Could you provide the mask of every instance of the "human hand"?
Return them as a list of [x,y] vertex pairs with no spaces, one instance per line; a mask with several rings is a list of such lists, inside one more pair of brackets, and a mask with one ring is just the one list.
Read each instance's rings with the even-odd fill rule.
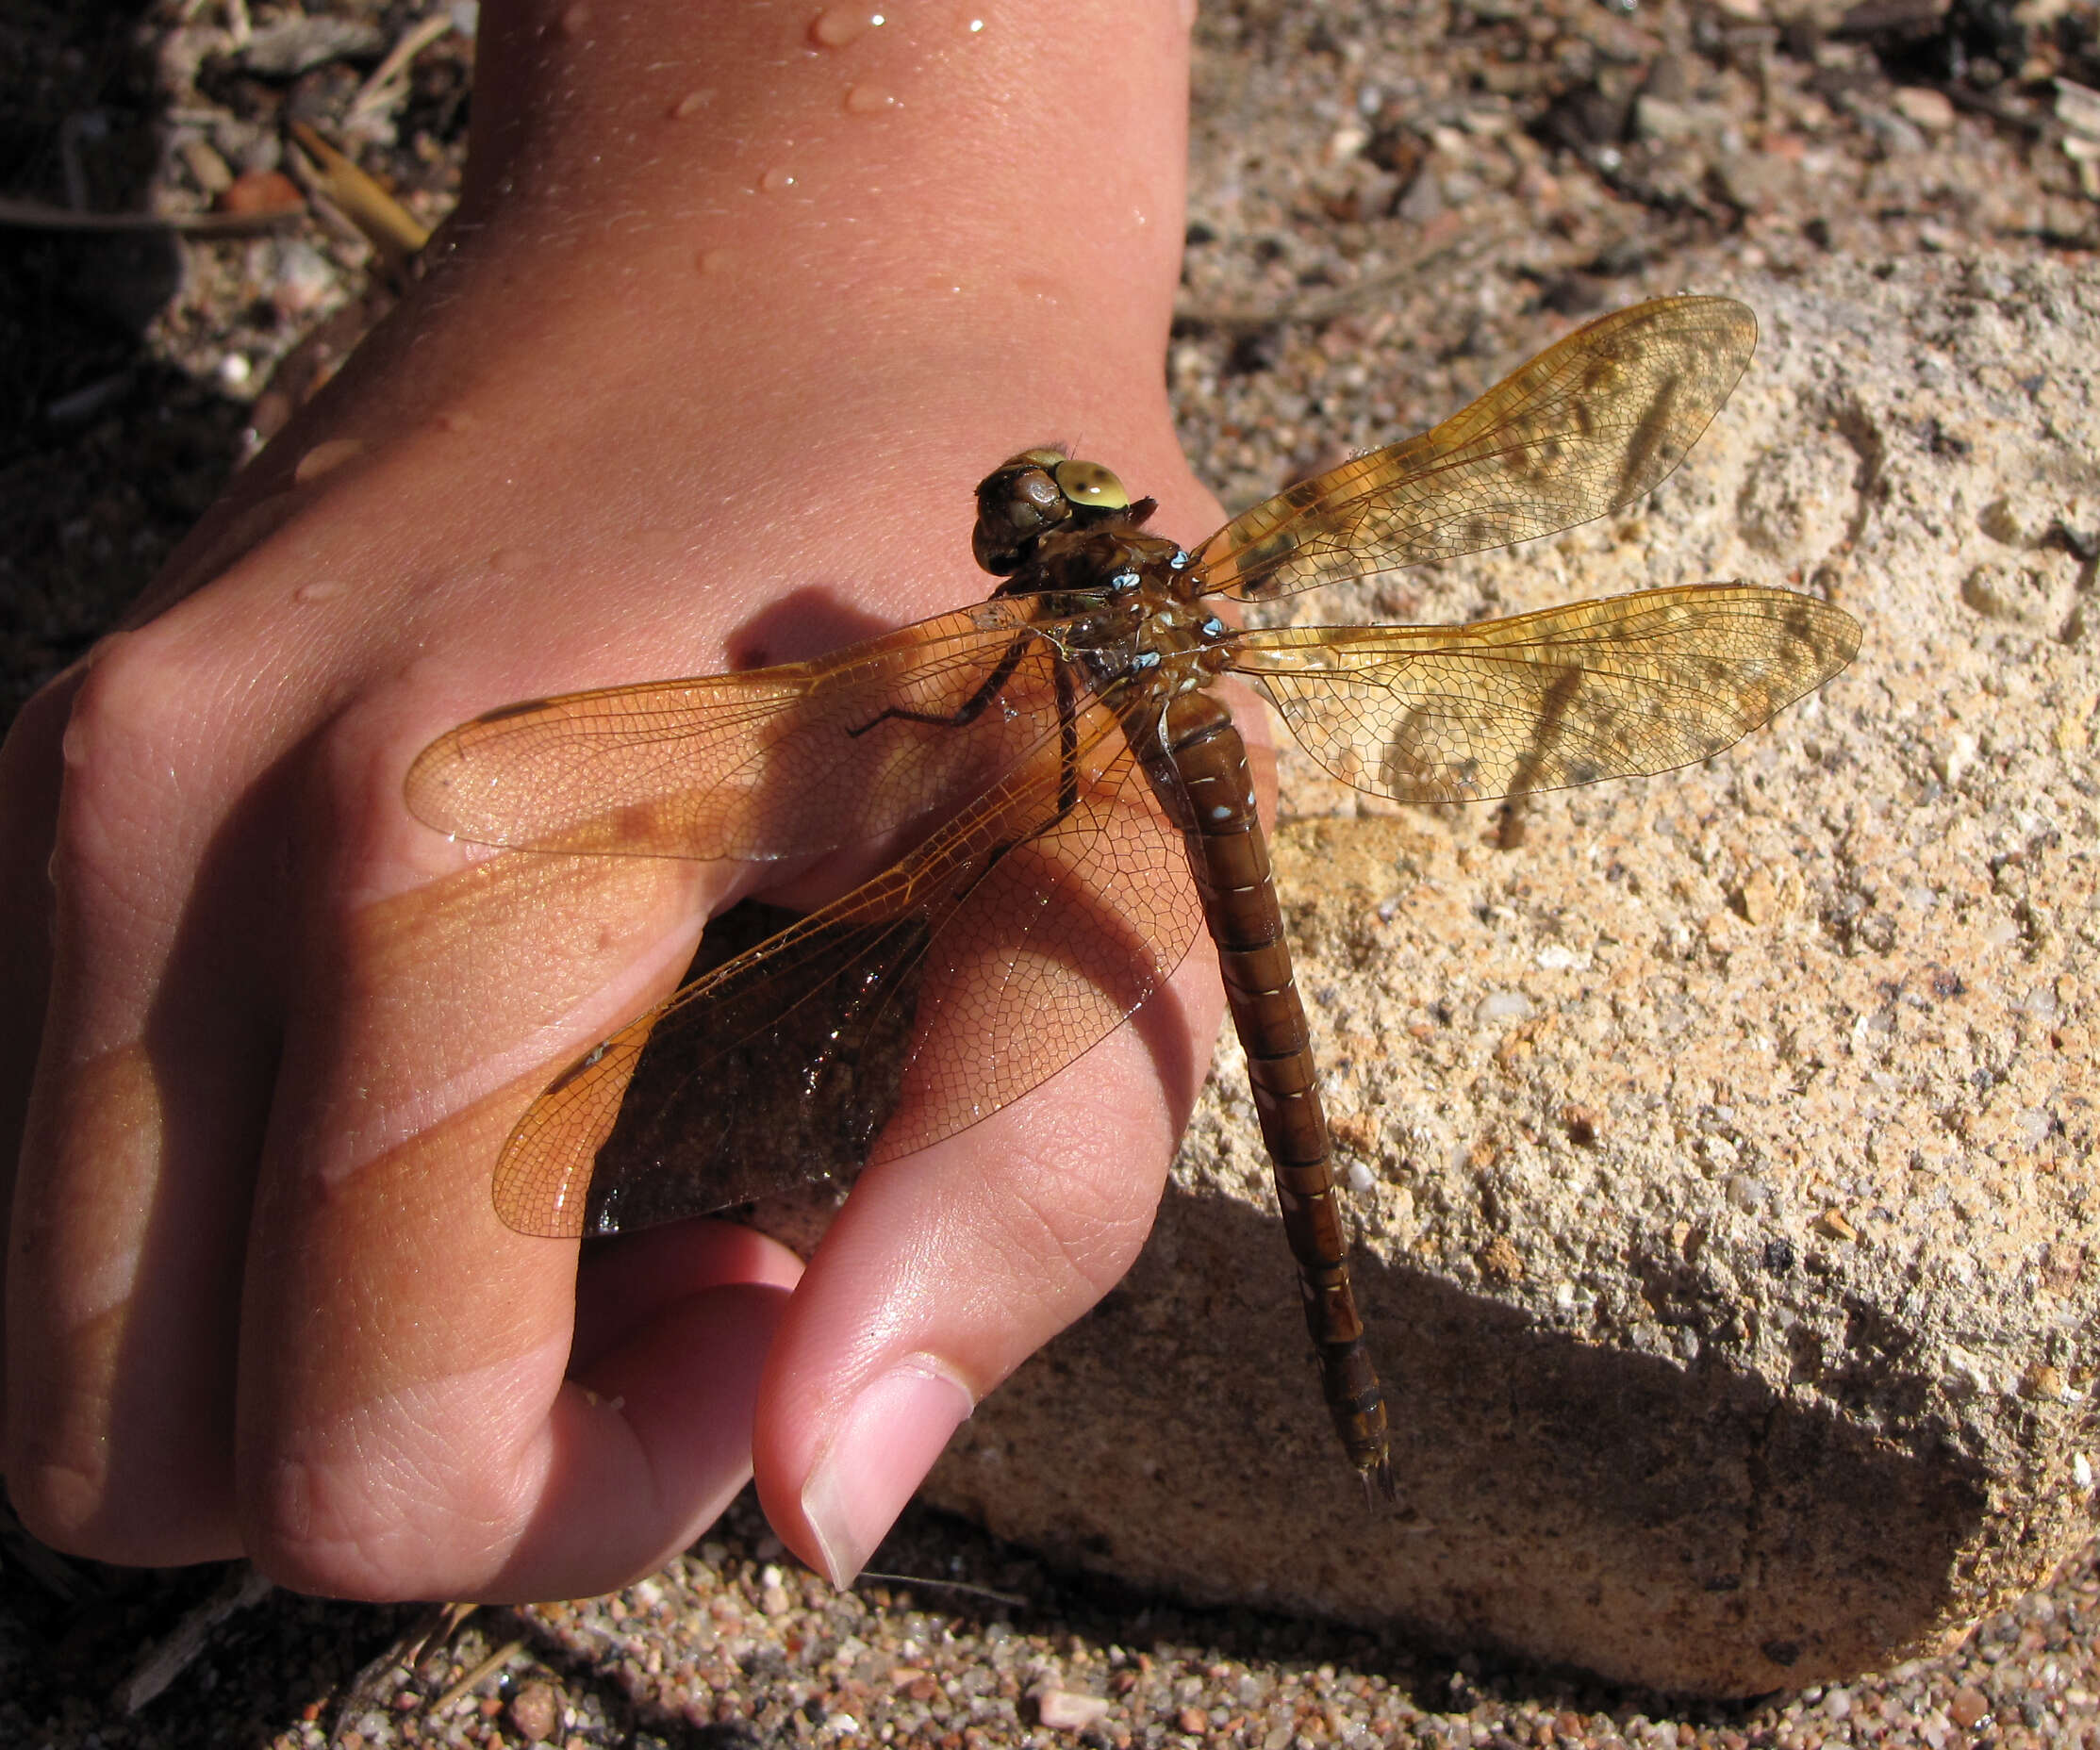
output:
[[[0,753],[0,1136],[22,1138],[7,1250],[5,1476],[26,1524],[62,1549],[157,1565],[245,1554],[286,1584],[346,1595],[525,1598],[600,1592],[655,1565],[713,1518],[752,1470],[783,1539],[838,1581],[851,1577],[968,1405],[1118,1279],[1141,1242],[1194,1085],[1167,1086],[1133,1029],[993,1120],[865,1176],[807,1269],[755,1233],[702,1221],[613,1243],[589,1260],[497,1223],[488,1176],[506,1129],[556,1065],[670,987],[707,912],[752,891],[807,900],[841,870],[489,856],[448,842],[406,816],[401,780],[417,750],[454,722],[518,697],[719,669],[763,624],[776,659],[810,653],[848,619],[892,625],[987,593],[968,559],[969,486],[1025,444],[1069,438],[1164,501],[1158,527],[1191,538],[1219,520],[1176,449],[1159,370],[1179,254],[1186,25],[1174,8],[1064,7],[1051,21],[897,20],[836,50],[811,48],[805,17],[655,0],[596,23],[584,6],[485,7],[471,185],[429,278],[213,511],[124,631],[31,702]],[[1192,965],[1175,983],[1199,1069],[1219,1013],[1214,972]],[[832,598],[829,628],[773,605],[815,589]]]

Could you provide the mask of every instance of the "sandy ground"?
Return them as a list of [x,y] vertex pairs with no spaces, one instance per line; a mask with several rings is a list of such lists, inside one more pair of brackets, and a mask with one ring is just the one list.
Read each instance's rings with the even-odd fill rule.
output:
[[[1201,17],[1184,312],[1168,362],[1191,454],[1234,508],[1302,471],[1453,407],[1536,341],[1542,312],[1579,316],[1732,272],[1796,272],[1825,255],[1872,262],[1912,251],[2091,262],[2100,231],[2099,65],[2091,5],[1903,4],[1613,8],[1543,0],[1401,7],[1244,0]],[[56,1560],[7,1529],[0,1546],[0,1743],[65,1745],[505,1743],[924,1743],[1538,1744],[2100,1743],[2091,1558],[1936,1661],[1738,1709],[1686,1709],[1550,1671],[1245,1611],[1193,1611],[1063,1577],[951,1520],[910,1514],[875,1563],[890,1575],[841,1596],[798,1569],[745,1505],[671,1572],[590,1605],[477,1613],[410,1658],[422,1613],[242,1594],[240,1574],[132,1575]],[[0,691],[7,710],[87,645],[144,581],[273,416],[263,389],[278,361],[367,285],[364,246],[321,222],[227,240],[16,231],[0,293]],[[411,12],[358,1],[312,9],[344,29],[337,49],[303,73],[258,72],[223,34],[226,8],[18,6],[0,25],[8,198],[103,209],[205,210],[232,185],[274,170],[286,113],[339,124]],[[456,183],[469,53],[455,31],[421,52],[401,92],[347,136],[413,209],[435,221]]]

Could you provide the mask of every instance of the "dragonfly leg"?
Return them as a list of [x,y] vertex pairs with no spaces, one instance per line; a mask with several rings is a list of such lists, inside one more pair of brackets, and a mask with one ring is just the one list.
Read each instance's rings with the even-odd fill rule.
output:
[[1014,638],[989,675],[969,699],[951,713],[919,712],[903,706],[888,706],[866,723],[847,731],[848,735],[857,739],[889,719],[943,727],[963,727],[976,720],[1012,680],[1033,635],[1023,634]]

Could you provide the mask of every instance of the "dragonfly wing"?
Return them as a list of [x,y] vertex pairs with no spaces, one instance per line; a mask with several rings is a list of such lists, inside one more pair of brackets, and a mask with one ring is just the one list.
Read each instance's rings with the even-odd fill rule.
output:
[[[494,1192],[499,1215],[519,1231],[563,1236],[622,1230],[729,1206],[812,1179],[850,1178],[866,1160],[901,1157],[967,1127],[1037,1085],[1096,1043],[1164,983],[1195,937],[1201,918],[1179,844],[1139,779],[1113,712],[1097,702],[1079,715],[1072,737],[1048,736],[1018,767],[896,866],[687,986],[562,1072],[517,1125],[498,1164]],[[755,1149],[747,1106],[761,1096],[785,1129]],[[632,1082],[637,1091],[632,1119],[620,1108]],[[644,1056],[670,1065],[651,1081]]]
[[801,919],[771,907],[736,908],[717,922],[736,930],[756,913],[786,926],[708,967],[670,999],[579,1059],[549,1086],[515,1128],[498,1163],[492,1195],[501,1218],[519,1231],[559,1237],[628,1231],[752,1200],[804,1181],[852,1178],[893,1108],[908,1051],[924,928],[909,912],[888,916],[865,904]]
[[1166,820],[1119,732],[1096,743],[1111,756],[1090,762],[1072,808],[1049,828],[1001,855],[971,895],[971,904],[932,933],[918,1006],[918,1034],[896,1116],[875,1147],[875,1160],[901,1157],[966,1128],[1017,1099],[1100,1042],[1166,983],[1202,930],[1202,915],[1181,835]]
[[1277,628],[1246,633],[1234,641],[1233,668],[1257,678],[1302,746],[1333,775],[1359,788],[1410,802],[1472,801],[1666,770],[1715,754],[1843,669],[1858,651],[1860,629],[1848,614],[1814,598],[1775,588],[1717,583],[1644,592],[1459,627]]
[[[731,674],[603,689],[503,707],[451,731],[419,754],[405,782],[408,808],[427,825],[474,842],[542,850],[757,860],[856,843],[923,815],[946,799],[981,791],[1043,736],[1055,716],[1051,647],[1027,632],[1015,603],[995,600],[903,628],[812,661]],[[997,680],[997,699],[979,698]]]
[[1675,469],[1733,388],[1754,350],[1757,322],[1747,307],[1728,299],[1686,297],[1650,301],[1576,330],[1430,433],[1362,454],[1242,514],[1204,543],[1195,555],[1205,591],[1262,600],[1548,535],[1607,514],[1645,495]]

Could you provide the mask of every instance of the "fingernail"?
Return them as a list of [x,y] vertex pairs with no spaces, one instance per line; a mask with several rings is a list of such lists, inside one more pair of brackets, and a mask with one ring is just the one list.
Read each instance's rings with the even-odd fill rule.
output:
[[958,1426],[973,1412],[974,1401],[965,1386],[937,1359],[923,1354],[910,1357],[863,1389],[806,1482],[800,1500],[804,1516],[819,1542],[827,1577],[839,1588],[851,1585]]

